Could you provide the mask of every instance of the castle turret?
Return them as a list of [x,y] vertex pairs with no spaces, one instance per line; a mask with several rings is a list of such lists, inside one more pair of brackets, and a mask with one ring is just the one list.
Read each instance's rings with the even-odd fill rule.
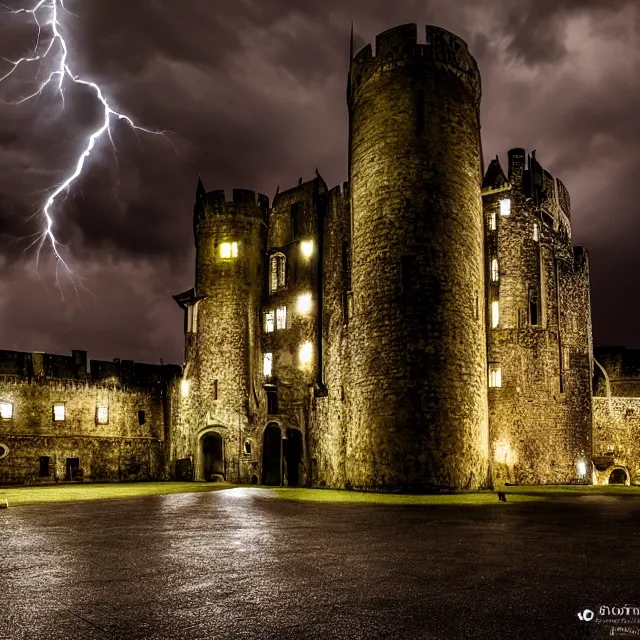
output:
[[482,299],[484,284],[479,107],[480,103],[480,78],[477,66],[463,41],[451,33],[432,26],[426,28],[427,44],[417,44],[417,27],[411,23],[377,35],[375,57],[369,44],[354,57],[349,74],[350,151],[353,317],[349,327],[351,346],[351,418],[347,436],[346,480],[353,487],[419,489],[433,484],[477,489],[487,483],[488,420],[487,415],[486,342]]
[[196,281],[194,289],[175,298],[187,311],[185,368],[182,389],[183,402],[186,406],[188,450],[181,455],[192,458],[194,479],[209,480],[220,476],[229,481],[249,481],[252,455],[247,455],[244,443],[261,405],[262,377],[260,362],[260,319],[268,198],[249,190],[233,189],[233,201],[226,201],[223,189],[207,193],[199,180],[194,209],[194,235],[196,247]]

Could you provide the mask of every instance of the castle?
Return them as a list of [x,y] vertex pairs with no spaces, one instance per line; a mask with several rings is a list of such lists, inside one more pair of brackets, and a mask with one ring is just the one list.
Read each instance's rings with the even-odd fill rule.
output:
[[0,483],[100,480],[174,479],[402,491],[427,491],[443,487],[479,489],[502,483],[640,483],[640,357],[619,347],[592,354],[588,254],[572,244],[570,196],[561,181],[542,168],[534,153],[511,149],[504,170],[497,157],[484,170],[480,130],[480,73],[463,40],[440,28],[427,26],[425,44],[418,44],[416,24],[385,31],[351,59],[347,89],[349,117],[348,181],[330,190],[320,175],[269,197],[237,188],[229,201],[222,190],[208,192],[198,179],[193,218],[196,259],[195,286],[173,297],[184,311],[185,354],[183,367],[88,360],[86,352],[76,351],[69,357],[38,353],[0,352]]

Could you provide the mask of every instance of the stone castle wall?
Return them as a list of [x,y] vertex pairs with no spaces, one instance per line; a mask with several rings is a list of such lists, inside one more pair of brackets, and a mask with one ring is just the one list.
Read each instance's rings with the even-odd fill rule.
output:
[[[491,163],[484,186],[486,245],[489,388],[489,406],[493,475],[494,481],[528,484],[589,482],[588,474],[579,474],[578,462],[590,460],[591,404],[591,335],[588,264],[584,250],[571,248],[568,215],[544,189],[555,189],[555,181],[531,158],[526,169],[524,149],[514,149],[509,152],[508,180],[496,160]],[[491,370],[500,370],[499,387],[491,377]],[[536,185],[537,173],[547,178]]]
[[[16,352],[2,352],[8,356],[4,361],[4,374],[0,378],[0,403],[10,404],[12,416],[0,420],[0,483],[44,483],[74,479],[109,481],[160,479],[165,476],[164,439],[170,426],[167,422],[167,383],[157,379],[145,386],[135,386],[131,378],[126,385],[118,375],[118,364],[94,361],[80,373],[71,358],[46,354],[24,354]],[[54,403],[64,403],[64,420],[54,420]],[[67,467],[67,459],[78,458],[77,470],[70,479]],[[99,406],[108,409],[107,424],[100,424],[97,412]],[[48,469],[41,465],[41,458],[48,458]],[[100,376],[100,369],[113,375]],[[135,379],[136,373],[131,365],[129,371]],[[167,367],[172,376],[178,369]]]
[[375,58],[368,46],[355,56],[350,73],[349,95],[350,129],[353,317],[349,326],[350,360],[349,401],[352,407],[347,437],[346,479],[351,486],[366,488],[415,488],[436,484],[476,489],[487,484],[487,414],[485,326],[478,302],[484,290],[483,236],[480,184],[479,74],[464,42],[447,32],[427,26],[427,45],[416,45],[416,25],[405,25],[377,36]]

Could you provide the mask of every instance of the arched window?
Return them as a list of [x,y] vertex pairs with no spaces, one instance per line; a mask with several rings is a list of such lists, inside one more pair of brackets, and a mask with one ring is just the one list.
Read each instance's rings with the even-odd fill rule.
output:
[[285,287],[286,283],[286,257],[281,253],[276,253],[271,256],[270,261],[270,292],[274,292]]

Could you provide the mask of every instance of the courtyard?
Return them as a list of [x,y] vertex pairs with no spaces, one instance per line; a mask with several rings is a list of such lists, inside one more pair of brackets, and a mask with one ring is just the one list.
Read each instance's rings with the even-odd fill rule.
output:
[[[640,550],[640,496],[634,489],[586,490],[511,490],[504,504],[492,493],[444,496],[397,496],[225,486],[220,490],[70,502],[36,504],[0,511],[0,638],[180,638],[438,638],[571,638],[626,637],[610,634],[611,624],[598,624],[599,607],[640,606],[640,580],[636,569]],[[582,623],[577,616],[586,609],[596,612],[596,619]]]

